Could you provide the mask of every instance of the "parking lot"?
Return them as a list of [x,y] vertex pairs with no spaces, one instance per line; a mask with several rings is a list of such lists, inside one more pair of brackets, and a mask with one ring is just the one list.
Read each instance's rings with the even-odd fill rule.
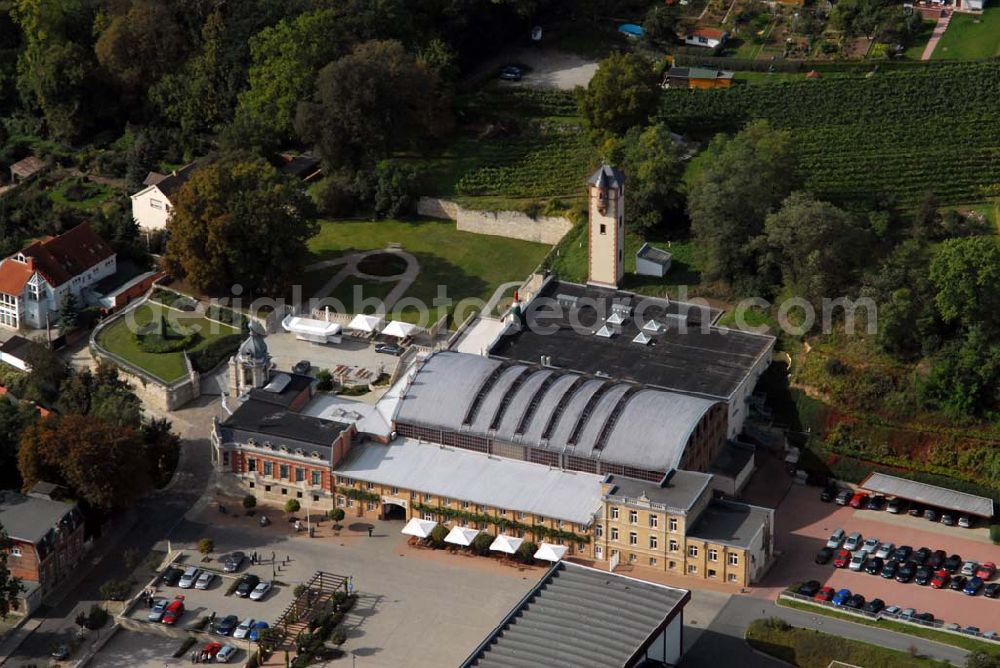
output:
[[[89,665],[101,668],[161,668],[185,665],[190,665],[190,651],[181,657],[175,658],[171,655],[180,647],[180,640],[163,636],[129,631],[121,629],[115,635]],[[248,657],[244,643],[229,642],[240,649],[229,665],[243,665]],[[205,644],[202,642],[194,646],[199,649]]]
[[[866,573],[835,568],[832,562],[822,566],[815,563],[816,553],[823,547],[834,530],[842,527],[846,533],[859,532],[866,538],[874,537],[884,542],[910,546],[915,550],[924,547],[960,555],[963,560],[1000,563],[1000,547],[984,542],[980,534],[973,531],[933,524],[923,519],[877,511],[863,511],[820,501],[818,488],[795,485],[790,491],[776,513],[776,548],[782,555],[755,594],[773,598],[784,588],[794,583],[816,580],[822,585],[862,594],[866,599],[881,598],[887,604],[932,613],[937,619],[964,625],[979,626],[983,631],[1000,629],[1000,600],[987,598],[982,595],[968,596],[960,592],[901,582]],[[971,538],[960,538],[964,530]]]

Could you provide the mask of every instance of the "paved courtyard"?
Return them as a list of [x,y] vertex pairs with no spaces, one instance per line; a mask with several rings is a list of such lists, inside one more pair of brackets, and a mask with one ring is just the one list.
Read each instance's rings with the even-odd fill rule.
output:
[[773,599],[785,586],[812,579],[837,589],[846,588],[869,599],[882,598],[886,604],[926,611],[947,622],[978,626],[983,630],[1000,630],[1000,600],[988,599],[981,594],[974,597],[950,590],[937,590],[912,583],[901,583],[865,573],[833,568],[832,564],[816,565],[813,558],[835,529],[842,528],[848,533],[857,531],[866,537],[877,537],[880,541],[920,548],[940,549],[959,554],[966,560],[1000,563],[1000,547],[983,541],[979,532],[969,530],[967,538],[960,538],[962,530],[939,526],[918,518],[900,517],[883,512],[857,511],[849,507],[820,502],[818,488],[795,485],[776,512],[776,549],[782,553],[761,587],[754,590],[754,595]]
[[292,333],[281,332],[268,335],[266,339],[268,350],[278,369],[288,371],[302,359],[310,362],[312,375],[324,368],[334,372],[340,367],[352,367],[368,370],[372,381],[382,372],[391,374],[399,360],[396,356],[386,354],[376,353],[372,343],[345,336],[340,344],[319,344],[298,340]]

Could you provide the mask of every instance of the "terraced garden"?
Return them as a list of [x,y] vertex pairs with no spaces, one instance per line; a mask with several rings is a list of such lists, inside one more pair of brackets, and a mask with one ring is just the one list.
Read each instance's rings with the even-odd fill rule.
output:
[[933,190],[943,203],[981,202],[1000,194],[1000,106],[1000,82],[995,63],[964,63],[877,74],[867,77],[838,77],[706,91],[665,91],[660,116],[672,129],[688,132],[734,131],[752,119],[762,119],[793,132],[798,161],[796,168],[806,188],[823,197],[838,200],[894,196],[903,204],[913,203],[927,190]]

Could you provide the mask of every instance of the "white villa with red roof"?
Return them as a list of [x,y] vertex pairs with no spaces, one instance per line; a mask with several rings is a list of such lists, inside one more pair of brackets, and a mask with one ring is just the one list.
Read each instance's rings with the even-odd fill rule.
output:
[[72,292],[82,304],[81,291],[116,272],[116,253],[86,222],[58,236],[37,240],[0,263],[0,326],[16,329],[20,327],[43,328],[48,321],[55,322],[57,313],[65,297]]

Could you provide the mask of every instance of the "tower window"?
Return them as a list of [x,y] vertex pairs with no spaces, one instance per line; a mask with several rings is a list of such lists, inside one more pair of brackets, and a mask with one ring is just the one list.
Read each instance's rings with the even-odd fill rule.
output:
[[600,224],[599,228],[599,232],[602,236],[606,234],[606,224]]

